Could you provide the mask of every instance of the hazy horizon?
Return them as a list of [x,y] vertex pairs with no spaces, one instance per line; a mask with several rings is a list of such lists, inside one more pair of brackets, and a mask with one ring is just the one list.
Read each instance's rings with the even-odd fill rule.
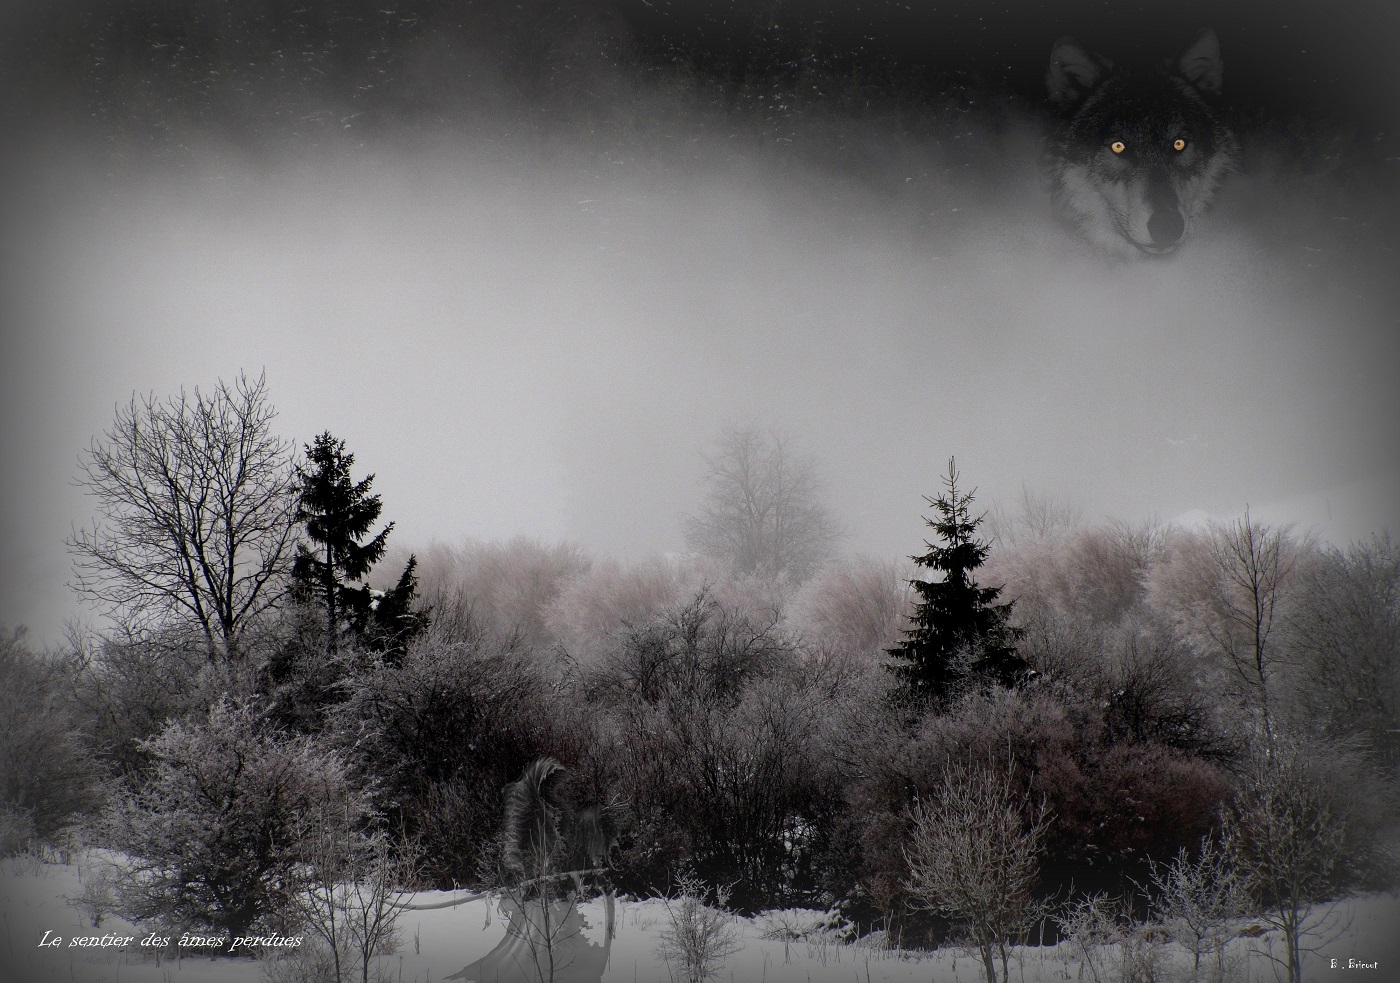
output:
[[[748,424],[785,431],[816,460],[849,551],[896,558],[919,550],[927,506],[952,455],[984,507],[1013,507],[1024,490],[1078,507],[1087,521],[1251,514],[1348,540],[1400,525],[1400,337],[1394,264],[1395,158],[1328,157],[1341,124],[1319,124],[1315,161],[1279,161],[1284,126],[1254,130],[1260,169],[1231,181],[1198,237],[1169,261],[1110,264],[1056,227],[1037,182],[1034,107],[1008,82],[1004,103],[958,105],[922,120],[929,107],[876,92],[865,107],[811,95],[792,116],[700,98],[707,90],[614,56],[538,92],[492,63],[490,37],[474,38],[468,56],[450,34],[385,44],[395,95],[358,113],[354,85],[318,93],[253,67],[265,90],[220,98],[181,83],[167,92],[138,66],[81,90],[91,102],[127,107],[95,122],[74,111],[83,102],[37,71],[27,91],[45,97],[6,116],[16,140],[3,173],[3,388],[0,624],[27,623],[39,639],[55,641],[72,606],[63,537],[91,520],[91,506],[71,483],[80,453],[134,393],[164,396],[265,370],[280,434],[300,446],[325,429],[348,442],[360,475],[372,472],[398,547],[528,535],[623,557],[681,550],[681,517],[699,504],[702,455],[727,426]],[[541,58],[589,58],[608,22],[560,33],[573,48]],[[434,123],[444,65],[450,67],[457,117]],[[1227,70],[1240,37],[1221,32]],[[835,67],[811,76],[837,91]]]

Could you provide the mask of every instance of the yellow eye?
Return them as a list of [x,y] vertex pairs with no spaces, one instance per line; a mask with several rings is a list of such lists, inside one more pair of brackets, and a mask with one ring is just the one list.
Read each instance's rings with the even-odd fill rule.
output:
[[1187,145],[1187,141],[1183,138],[1177,138],[1172,145],[1175,151],[1179,152],[1184,150]]
[[1120,140],[1116,140],[1111,143],[1110,146],[1111,151],[1115,154],[1122,154],[1126,149],[1126,144]]

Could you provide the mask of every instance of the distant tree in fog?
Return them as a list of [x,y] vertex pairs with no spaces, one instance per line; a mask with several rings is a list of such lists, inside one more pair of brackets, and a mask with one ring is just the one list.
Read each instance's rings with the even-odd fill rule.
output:
[[1290,624],[1305,683],[1297,688],[1304,716],[1332,738],[1359,735],[1393,767],[1400,757],[1400,649],[1400,545],[1385,534],[1344,549],[1330,548],[1304,569],[1297,602]]
[[430,544],[421,555],[423,596],[444,607],[466,605],[476,626],[501,643],[513,643],[523,651],[546,655],[553,652],[558,641],[547,623],[549,609],[572,584],[592,567],[592,561],[580,547],[566,542],[549,542],[519,535],[506,542],[465,541],[459,545]]
[[1228,677],[1240,685],[1241,704],[1258,714],[1259,723],[1270,740],[1275,736],[1284,673],[1293,654],[1288,646],[1286,609],[1296,589],[1300,560],[1305,550],[1286,527],[1270,527],[1252,519],[1247,509],[1242,519],[1226,524],[1212,524],[1203,536],[1179,539],[1165,565],[1152,573],[1152,589],[1156,603],[1171,612],[1184,636],[1204,654],[1219,660]]
[[987,558],[990,547],[976,535],[984,516],[973,517],[970,511],[974,493],[960,494],[955,461],[951,457],[944,480],[948,492],[928,501],[941,517],[927,520],[943,545],[926,544],[928,553],[910,558],[919,566],[943,575],[940,580],[914,580],[909,583],[917,594],[915,610],[903,641],[889,651],[898,661],[891,667],[917,702],[945,703],[976,678],[1012,686],[1028,669],[1014,647],[1020,632],[1009,623],[1013,601],[998,603],[1001,587],[979,587],[974,574]]
[[717,451],[706,459],[706,500],[700,512],[684,520],[687,546],[697,554],[716,560],[739,574],[773,577],[785,575],[797,583],[806,580],[832,555],[843,532],[821,500],[821,485],[812,459],[797,454],[786,436],[753,428],[738,428],[727,431],[720,439]]
[[1010,507],[995,506],[988,515],[989,539],[1000,547],[1045,542],[1064,537],[1081,527],[1082,510],[1068,500],[1047,495],[1037,495],[1023,484],[1018,500]]
[[79,593],[131,627],[172,627],[181,620],[195,626],[207,639],[212,654],[218,647],[233,655],[244,627],[283,601],[294,540],[295,495],[293,490],[290,446],[270,430],[274,416],[263,375],[252,381],[242,374],[231,387],[221,381],[208,396],[197,389],[160,402],[153,397],[135,397],[117,409],[115,423],[85,452],[76,483],[96,499],[99,519],[67,540]]
[[895,561],[856,556],[843,558],[828,564],[797,593],[787,615],[809,648],[827,655],[880,656],[883,651],[897,641],[908,619],[912,591],[909,584],[913,569],[907,560]]

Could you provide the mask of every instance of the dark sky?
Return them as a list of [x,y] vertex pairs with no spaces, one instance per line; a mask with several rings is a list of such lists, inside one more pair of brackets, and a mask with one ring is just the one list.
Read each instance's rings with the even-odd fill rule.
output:
[[[1052,40],[1067,33],[1094,49],[1120,57],[1156,57],[1177,51],[1206,25],[1224,38],[1230,88],[1237,99],[1282,114],[1321,112],[1376,122],[1394,116],[1397,75],[1394,45],[1400,34],[1400,12],[1376,0],[1142,3],[1105,0],[901,3],[888,0],[635,0],[487,2],[366,2],[314,3],[147,0],[62,0],[52,4],[9,5],[4,23],[10,70],[38,85],[25,90],[27,100],[41,102],[72,83],[99,101],[116,97],[137,76],[155,84],[213,67],[229,78],[246,70],[267,84],[320,89],[323,95],[355,98],[354,86],[376,77],[385,107],[394,102],[404,116],[428,109],[454,93],[430,90],[417,53],[435,46],[447,64],[470,53],[496,62],[525,95],[538,83],[584,77],[594,54],[579,42],[585,36],[605,42],[613,61],[648,69],[684,62],[685,70],[730,83],[806,59],[806,69],[833,77],[865,76],[892,93],[914,83],[963,75],[1033,102],[1041,98],[1046,56]],[[554,57],[571,49],[583,57],[567,69]],[[204,76],[192,89],[219,87]]]
[[[163,395],[266,368],[282,434],[301,443],[329,428],[374,472],[399,545],[528,534],[625,556],[680,549],[680,517],[697,503],[702,452],[727,425],[783,428],[818,462],[852,550],[892,558],[919,548],[924,504],[953,453],[983,503],[1014,502],[1024,488],[1079,505],[1090,519],[1255,514],[1349,538],[1395,522],[1400,318],[1396,271],[1396,12],[1382,3],[1240,4],[1008,3],[497,3],[68,2],[1,13],[0,306],[7,356],[0,360],[0,623],[28,622],[45,638],[72,609],[62,540],[92,509],[70,483],[79,453],[133,392]],[[1176,53],[1206,24],[1218,31],[1249,164],[1183,254],[1163,263],[1107,264],[1056,227],[1036,177],[1044,62],[1062,34],[1122,59]]]

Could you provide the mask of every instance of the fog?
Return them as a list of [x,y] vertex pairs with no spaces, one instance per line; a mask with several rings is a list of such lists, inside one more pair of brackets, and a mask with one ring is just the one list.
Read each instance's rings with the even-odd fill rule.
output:
[[[703,453],[728,425],[782,429],[818,462],[849,550],[893,558],[921,548],[926,495],[935,494],[950,455],[988,507],[1031,493],[1074,503],[1089,520],[1255,515],[1345,540],[1399,525],[1400,299],[1394,277],[1394,160],[1377,149],[1354,170],[1329,164],[1326,138],[1307,142],[1316,159],[1293,161],[1283,122],[1260,126],[1253,172],[1234,178],[1192,242],[1167,261],[1108,262],[1058,227],[1036,179],[1037,109],[1015,89],[911,124],[909,105],[877,92],[862,106],[814,97],[791,112],[702,99],[703,87],[651,72],[639,51],[540,92],[512,81],[485,36],[458,53],[450,37],[399,61],[395,100],[361,116],[348,86],[246,119],[175,84],[135,96],[139,67],[85,89],[85,103],[43,71],[31,74],[32,105],[7,115],[14,149],[5,168],[0,502],[0,624],[25,623],[49,639],[74,612],[63,540],[93,508],[71,484],[79,454],[134,392],[162,396],[265,369],[282,436],[302,444],[324,429],[347,441],[360,474],[372,471],[398,546],[529,535],[625,557],[682,549],[681,516],[697,507]],[[567,33],[575,58],[606,37],[607,20]],[[1319,131],[1358,146],[1365,140],[1330,120]],[[125,105],[94,123],[73,107]],[[434,123],[449,100],[469,108]],[[432,88],[451,65],[451,93]],[[285,84],[254,67],[271,92]]]

